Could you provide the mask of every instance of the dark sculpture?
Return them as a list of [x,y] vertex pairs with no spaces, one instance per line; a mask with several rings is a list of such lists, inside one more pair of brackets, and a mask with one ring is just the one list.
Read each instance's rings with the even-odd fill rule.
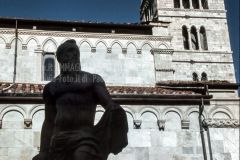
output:
[[[33,158],[33,160],[106,160],[109,154],[112,153],[116,154],[122,151],[123,148],[127,146],[127,136],[128,128],[126,114],[123,108],[113,102],[108,92],[103,79],[98,75],[81,71],[80,62],[80,54],[79,49],[76,44],[75,40],[69,40],[58,47],[57,54],[57,59],[60,64],[61,72],[56,78],[45,86],[43,93],[43,97],[45,105],[45,119],[42,128],[41,136],[40,153]],[[105,108],[105,112],[98,124],[94,126],[94,121],[97,103],[101,105]]]

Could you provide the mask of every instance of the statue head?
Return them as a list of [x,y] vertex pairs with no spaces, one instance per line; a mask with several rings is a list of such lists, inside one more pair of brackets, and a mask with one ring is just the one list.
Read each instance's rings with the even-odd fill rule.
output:
[[62,73],[68,73],[75,72],[81,70],[80,61],[80,52],[75,40],[71,39],[72,40],[68,40],[59,46],[56,53],[57,59],[60,65],[61,74]]

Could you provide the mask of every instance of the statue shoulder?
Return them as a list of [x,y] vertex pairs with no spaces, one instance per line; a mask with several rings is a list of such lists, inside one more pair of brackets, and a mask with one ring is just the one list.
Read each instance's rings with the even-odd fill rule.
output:
[[97,74],[92,74],[93,78],[93,81],[95,85],[101,85],[105,86],[105,82],[101,76]]

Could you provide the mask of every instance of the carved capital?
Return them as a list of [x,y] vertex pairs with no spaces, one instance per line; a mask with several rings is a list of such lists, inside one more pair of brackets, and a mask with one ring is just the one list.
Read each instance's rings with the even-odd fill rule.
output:
[[22,50],[27,50],[27,44],[22,44]]
[[107,53],[112,53],[112,48],[107,48]]
[[237,119],[207,119],[203,121],[203,124],[211,128],[238,128],[240,127],[239,120]]
[[91,50],[92,53],[96,53],[96,47],[92,47]]
[[142,120],[134,120],[134,123],[135,129],[140,129],[141,128]]
[[122,48],[122,53],[125,54],[127,53],[127,48]]
[[181,124],[182,129],[189,129],[190,124],[190,120],[183,120],[182,119]]
[[6,49],[11,49],[11,43],[6,43]]
[[24,128],[27,129],[32,129],[32,119],[24,119]]
[[164,131],[165,129],[165,124],[166,120],[158,120],[157,122],[160,132],[161,130]]
[[137,54],[141,54],[142,52],[142,50],[141,49],[137,49]]

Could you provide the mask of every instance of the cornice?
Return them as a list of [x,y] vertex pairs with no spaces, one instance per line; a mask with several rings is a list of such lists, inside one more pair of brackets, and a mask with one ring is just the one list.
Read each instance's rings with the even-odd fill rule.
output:
[[[19,35],[23,35],[42,36],[61,37],[65,37],[84,38],[89,38],[108,39],[113,39],[132,40],[140,40],[159,41],[171,41],[172,37],[170,36],[163,36],[141,35],[123,34],[118,34],[94,33],[76,32],[70,32],[52,31],[34,30],[23,30],[19,29]],[[0,29],[0,34],[15,34],[15,31],[12,29]]]
[[174,8],[158,8],[158,10],[167,11],[175,11],[190,12],[194,12],[192,11],[197,12],[213,13],[226,13],[226,10],[218,10],[204,9],[188,9]]

